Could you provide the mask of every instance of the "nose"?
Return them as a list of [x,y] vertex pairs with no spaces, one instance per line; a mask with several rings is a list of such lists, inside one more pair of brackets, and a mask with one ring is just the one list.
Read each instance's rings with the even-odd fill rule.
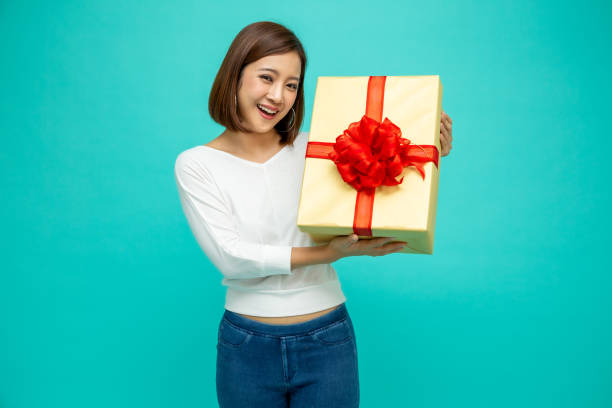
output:
[[282,101],[282,85],[280,82],[276,82],[269,87],[267,95],[268,99],[273,102],[273,103],[278,104]]

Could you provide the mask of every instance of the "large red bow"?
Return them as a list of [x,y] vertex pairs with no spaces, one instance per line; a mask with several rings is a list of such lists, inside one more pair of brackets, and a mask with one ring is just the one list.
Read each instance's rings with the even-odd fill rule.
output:
[[419,171],[424,180],[425,174],[423,167],[425,162],[433,161],[437,165],[437,152],[430,148],[431,146],[422,147],[417,145],[411,145],[410,140],[402,138],[401,129],[386,118],[380,123],[364,114],[360,122],[351,123],[342,135],[338,136],[329,157],[334,161],[343,180],[359,191],[370,188],[375,188],[381,185],[390,186],[399,185],[404,178],[396,179],[402,172],[404,167],[413,166]]

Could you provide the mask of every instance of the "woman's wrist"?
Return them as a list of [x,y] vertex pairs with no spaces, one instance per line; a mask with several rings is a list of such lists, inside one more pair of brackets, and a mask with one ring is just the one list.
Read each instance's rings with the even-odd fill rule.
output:
[[325,243],[325,245],[306,247],[293,247],[291,257],[291,269],[293,269],[305,266],[319,264],[329,264],[341,258],[341,254],[329,245]]
[[329,244],[322,245],[321,247],[324,252],[326,259],[328,259],[328,263],[332,263],[342,258],[342,254],[335,249],[328,243]]

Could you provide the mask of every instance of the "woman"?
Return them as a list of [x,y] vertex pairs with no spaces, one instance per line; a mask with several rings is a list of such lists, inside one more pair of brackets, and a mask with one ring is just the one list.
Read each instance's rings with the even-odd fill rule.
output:
[[[307,234],[301,232],[296,225],[297,211],[308,134],[299,132],[304,113],[303,85],[306,57],[300,41],[286,27],[270,22],[258,22],[245,27],[234,39],[214,81],[209,100],[209,111],[213,119],[225,127],[225,131],[208,144],[191,148],[181,153],[176,160],[175,175],[183,210],[196,239],[208,257],[224,276],[222,284],[227,287],[225,309],[218,331],[216,383],[220,407],[356,407],[359,402],[359,385],[355,336],[337,274],[330,264],[343,257],[361,255],[378,256],[400,251],[405,243],[392,243],[390,237],[359,241],[356,235],[335,238],[327,245],[315,246]],[[451,144],[451,120],[443,113],[441,141],[442,155],[448,154]]]

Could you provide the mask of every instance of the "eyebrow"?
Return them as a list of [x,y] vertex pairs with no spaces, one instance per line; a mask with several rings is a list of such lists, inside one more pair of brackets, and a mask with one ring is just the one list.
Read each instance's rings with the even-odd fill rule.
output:
[[[278,71],[272,68],[261,68],[257,70],[260,71],[269,71],[277,75],[278,75]],[[294,76],[289,78],[289,79],[293,79],[294,80],[299,81],[299,78]]]

